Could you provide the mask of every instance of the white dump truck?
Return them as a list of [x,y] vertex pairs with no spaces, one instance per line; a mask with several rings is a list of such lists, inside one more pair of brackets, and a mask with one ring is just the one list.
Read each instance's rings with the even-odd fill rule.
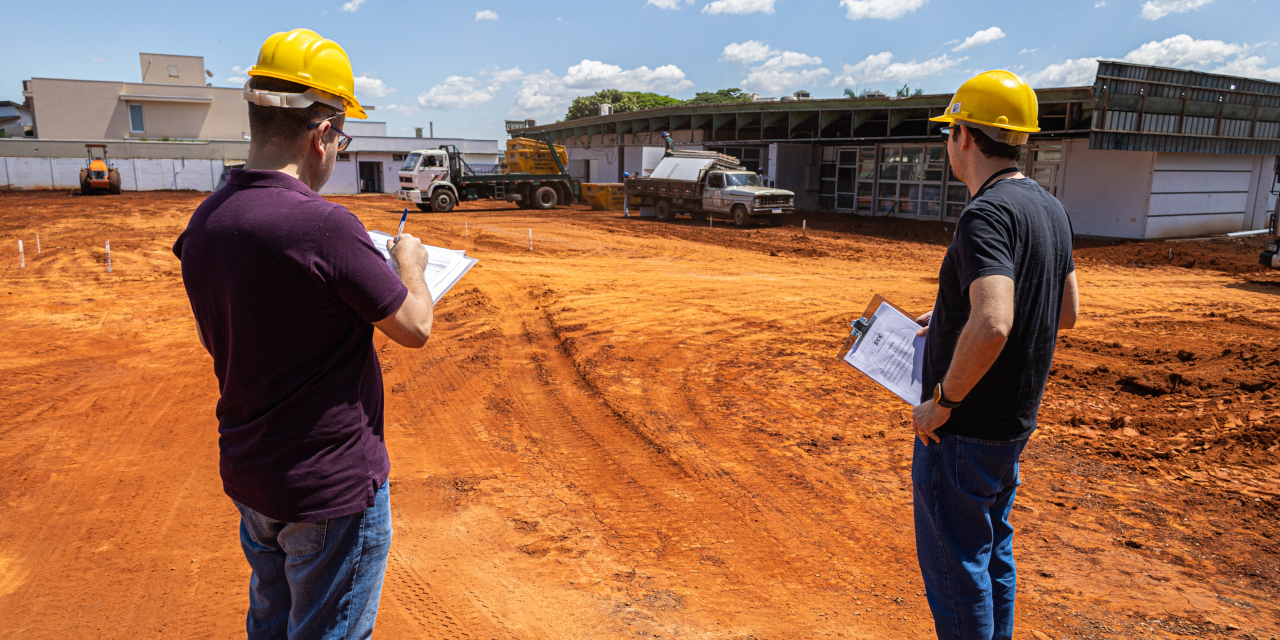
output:
[[580,183],[565,172],[559,157],[552,153],[559,173],[551,174],[509,173],[477,173],[463,160],[461,152],[454,145],[442,145],[440,149],[417,150],[410,153],[398,174],[400,182],[397,199],[414,203],[421,211],[450,212],[458,202],[490,198],[514,202],[521,208],[545,210],[575,202],[581,195]]
[[689,213],[696,218],[704,219],[708,214],[717,213],[729,214],[735,226],[742,228],[748,226],[753,219],[763,219],[773,226],[782,225],[786,214],[794,212],[794,192],[763,186],[758,175],[739,166],[735,158],[711,152],[677,152],[674,156],[664,158],[648,177],[633,176],[625,182],[627,215],[641,215],[649,210],[659,221],[670,221],[679,213]]

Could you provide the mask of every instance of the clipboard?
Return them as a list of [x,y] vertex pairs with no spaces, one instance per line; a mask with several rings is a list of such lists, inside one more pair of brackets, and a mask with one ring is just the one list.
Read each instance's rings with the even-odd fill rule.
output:
[[886,304],[907,316],[915,318],[919,315],[906,312],[905,310],[889,301],[879,294],[875,294],[860,317],[851,323],[851,333],[847,337],[836,355],[837,360],[843,360],[848,353],[866,333],[874,321],[874,315],[882,304]]

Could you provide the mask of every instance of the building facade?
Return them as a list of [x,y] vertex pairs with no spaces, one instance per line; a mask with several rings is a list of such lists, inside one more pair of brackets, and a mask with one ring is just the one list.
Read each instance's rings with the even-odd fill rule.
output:
[[[1038,89],[1040,133],[1033,134],[1018,163],[1023,171],[1064,202],[1078,234],[1122,238],[1163,238],[1199,236],[1265,228],[1276,207],[1276,156],[1280,151],[1280,83],[1115,62],[1101,62],[1093,86]],[[797,192],[797,208],[953,222],[968,201],[967,188],[950,174],[938,124],[927,120],[947,108],[951,94],[812,100],[802,94],[780,100],[658,109],[581,119],[542,126],[511,127],[510,135],[532,137],[544,132],[568,149],[571,169],[590,181],[621,181],[623,172],[647,173],[661,156],[661,134],[667,130],[681,148],[714,150],[736,156],[780,187]]]

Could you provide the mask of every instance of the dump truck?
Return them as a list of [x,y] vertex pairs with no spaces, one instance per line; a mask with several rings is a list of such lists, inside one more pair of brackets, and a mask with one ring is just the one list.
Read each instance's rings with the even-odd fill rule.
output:
[[501,173],[497,174],[477,173],[466,162],[455,145],[443,145],[438,149],[417,150],[410,153],[398,173],[400,183],[396,198],[415,204],[420,211],[448,212],[452,210],[457,202],[481,199],[496,199],[514,202],[521,208],[545,210],[577,201],[581,193],[580,183],[568,174],[560,157],[545,138],[542,142],[555,162],[558,173],[543,174],[529,173]]
[[794,192],[763,186],[758,175],[740,166],[736,158],[712,152],[678,151],[662,159],[648,177],[631,176],[625,183],[625,213],[630,217],[632,207],[651,208],[658,221],[672,221],[677,214],[686,212],[701,220],[712,213],[728,213],[736,227],[745,228],[754,220],[764,219],[772,226],[781,226],[787,214],[794,212]]
[[[1272,213],[1270,220],[1270,227],[1272,239],[1267,243],[1259,257],[1259,263],[1264,266],[1275,269],[1280,269],[1280,213]],[[1277,156],[1275,162],[1275,173],[1271,191],[1272,195],[1280,196],[1280,192],[1276,191],[1280,188],[1280,156]]]
[[[107,144],[85,144],[88,157],[85,167],[80,170],[81,195],[88,195],[109,193],[118,196],[121,192],[121,178],[117,168],[109,166],[107,158]],[[101,158],[95,157],[93,149],[101,149]]]

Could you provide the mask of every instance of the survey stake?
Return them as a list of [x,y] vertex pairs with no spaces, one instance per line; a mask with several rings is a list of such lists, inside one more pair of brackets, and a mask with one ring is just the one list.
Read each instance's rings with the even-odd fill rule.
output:
[[[423,245],[428,253],[428,263],[423,274],[434,306],[479,260],[465,255],[465,251],[448,249],[427,245]],[[369,236],[375,247],[382,253],[388,264],[394,270],[387,247],[387,242],[397,237],[378,231],[368,231]]]
[[914,407],[921,404],[923,357],[925,338],[916,335],[920,327],[910,316],[877,294],[858,320],[852,324],[852,331],[838,355],[846,362]]

